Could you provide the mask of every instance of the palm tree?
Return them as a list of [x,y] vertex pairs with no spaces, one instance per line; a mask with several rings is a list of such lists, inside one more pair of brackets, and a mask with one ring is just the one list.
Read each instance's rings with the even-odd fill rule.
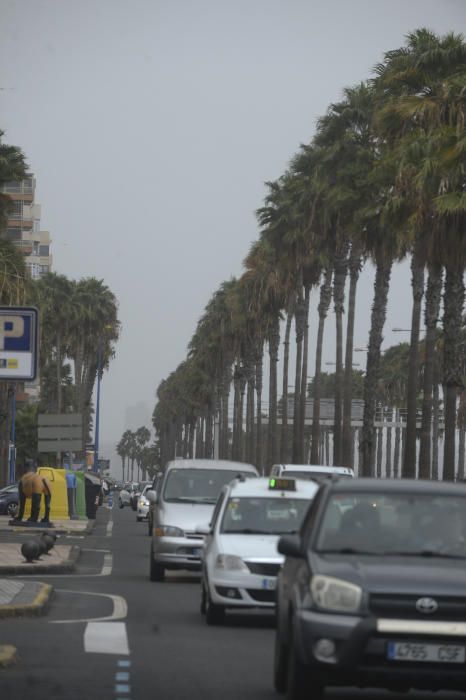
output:
[[136,430],[135,435],[135,440],[137,447],[138,473],[139,473],[139,468],[142,468],[142,481],[146,480],[146,474],[145,467],[142,460],[143,450],[147,443],[149,442],[151,434],[149,429],[143,426],[142,426]]
[[320,426],[320,399],[321,395],[320,390],[321,384],[320,380],[321,374],[323,342],[324,326],[331,300],[331,281],[333,273],[333,267],[328,266],[325,271],[323,277],[323,282],[320,289],[320,299],[318,307],[319,320],[316,347],[313,408],[311,450],[311,456],[310,460],[312,464],[319,464]]

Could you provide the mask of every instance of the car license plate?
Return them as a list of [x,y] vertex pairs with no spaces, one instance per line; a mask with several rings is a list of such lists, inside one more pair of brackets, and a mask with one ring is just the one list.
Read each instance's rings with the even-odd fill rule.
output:
[[276,579],[274,578],[266,578],[262,579],[262,589],[269,590],[275,590],[276,588]]
[[387,648],[387,658],[391,660],[415,662],[460,663],[464,663],[466,658],[465,651],[465,647],[461,646],[453,645],[423,644],[399,642],[389,642]]

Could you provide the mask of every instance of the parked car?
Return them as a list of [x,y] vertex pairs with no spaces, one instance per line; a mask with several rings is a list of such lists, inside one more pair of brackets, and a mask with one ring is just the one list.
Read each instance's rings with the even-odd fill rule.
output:
[[466,484],[418,480],[338,479],[323,482],[307,514],[299,535],[281,537],[277,548],[287,558],[278,577],[277,598],[277,623],[274,672],[275,688],[292,700],[311,697],[315,700],[322,698],[326,686],[380,687],[402,691],[412,688],[433,690],[455,689],[465,691],[466,678]]
[[[148,535],[151,537],[153,533],[153,523],[154,517],[153,517],[155,505],[149,501],[149,509],[147,518],[148,524]],[[159,480],[163,476],[163,472],[157,472],[154,477],[150,490],[157,491],[157,485]]]
[[13,484],[0,489],[0,515],[7,515],[13,517],[16,513],[18,506],[19,501],[18,488],[17,484]]
[[280,535],[294,533],[298,530],[318,487],[316,483],[310,481],[281,478],[271,478],[245,479],[236,479],[223,488],[216,505],[210,526],[207,530],[202,560],[201,611],[209,625],[223,623],[226,610],[256,607],[275,608],[277,576],[284,558],[277,550],[277,543]]
[[158,482],[157,491],[149,490],[146,497],[154,504],[153,517],[153,532],[150,551],[150,581],[163,581],[166,569],[183,569],[199,571],[201,567],[201,553],[204,539],[198,528],[206,528],[211,519],[218,496],[224,485],[239,475],[246,477],[258,477],[257,469],[253,465],[223,460],[195,459],[169,461],[162,478]]

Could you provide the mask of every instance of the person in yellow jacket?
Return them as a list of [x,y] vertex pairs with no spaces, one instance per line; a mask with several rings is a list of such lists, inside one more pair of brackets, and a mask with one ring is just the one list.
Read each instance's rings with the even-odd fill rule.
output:
[[31,471],[24,474],[21,478],[18,484],[19,498],[19,511],[15,520],[21,521],[23,519],[26,501],[27,497],[31,499],[31,515],[28,521],[37,522],[39,515],[42,494],[44,497],[45,509],[45,513],[41,522],[48,523],[50,514],[51,490],[49,481],[44,476]]

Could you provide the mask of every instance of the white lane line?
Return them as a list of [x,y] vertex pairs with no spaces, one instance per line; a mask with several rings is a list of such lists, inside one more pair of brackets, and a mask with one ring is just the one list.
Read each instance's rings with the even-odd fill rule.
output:
[[[125,622],[88,622],[84,635],[84,649],[86,653],[118,654],[125,655],[129,655],[129,648]],[[120,692],[127,692],[122,690]]]
[[110,553],[104,555],[104,561],[102,569],[100,573],[100,576],[108,576],[111,574],[113,565],[113,555]]
[[107,525],[106,530],[106,535],[107,537],[111,537],[112,536],[113,526],[113,520],[110,520]]
[[128,610],[126,601],[123,597],[115,595],[91,592],[83,591],[74,591],[63,589],[55,589],[60,593],[86,595],[109,598],[113,601],[113,611],[111,615],[103,617],[93,618],[70,619],[66,620],[50,620],[48,624],[64,624],[79,623],[102,622],[107,622],[125,619],[127,616]]
[[117,666],[121,668],[129,668],[131,665],[131,661],[129,660],[120,660],[117,662]]
[[115,676],[115,681],[118,682],[122,682],[129,681],[130,675],[130,673],[128,672],[117,672]]
[[131,688],[130,685],[126,685],[118,684],[115,687],[115,692],[124,694],[128,694],[131,692]]

